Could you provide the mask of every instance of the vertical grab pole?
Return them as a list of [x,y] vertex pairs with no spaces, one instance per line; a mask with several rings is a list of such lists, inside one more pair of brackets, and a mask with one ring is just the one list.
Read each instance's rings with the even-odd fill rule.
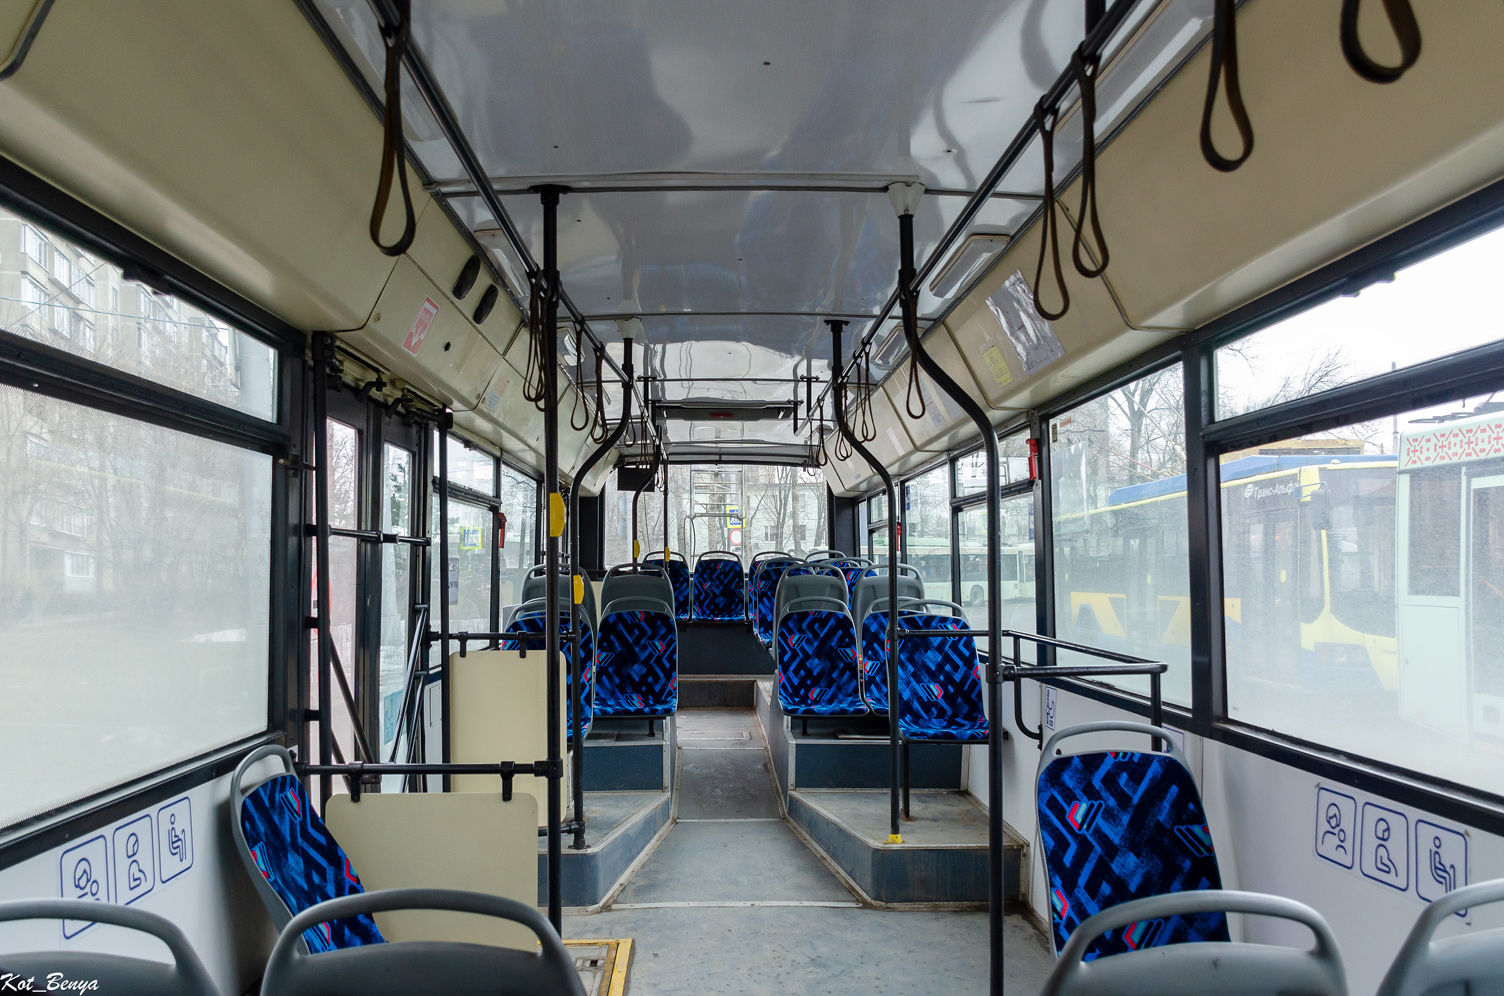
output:
[[[449,671],[449,639],[450,635],[448,515],[448,501],[449,491],[447,454],[449,431],[452,426],[452,413],[446,409],[437,420],[437,445],[439,522],[438,526],[442,583],[440,597],[440,665],[442,669],[440,738],[441,742],[441,761],[446,764],[451,763],[451,706],[452,676]],[[442,791],[451,790],[451,776],[442,775]]]
[[[577,523],[580,485],[596,465],[623,435],[630,416],[632,365],[632,338],[623,336],[624,364],[624,391],[622,415],[616,427],[601,444],[586,460],[577,473],[569,501],[569,522]],[[578,568],[580,543],[577,527],[570,529],[570,561],[574,568],[577,588],[571,595],[570,624],[572,644],[572,666],[574,679],[573,702],[576,716],[582,707],[581,694],[579,613],[583,600],[583,585],[589,582]],[[572,785],[574,833],[571,849],[586,848],[583,797],[583,730],[577,723],[572,733],[574,748],[572,763]],[[599,638],[599,617],[595,638]]]
[[889,197],[899,215],[900,251],[899,293],[905,337],[912,356],[942,391],[958,404],[979,428],[987,458],[987,481],[988,707],[989,905],[990,995],[999,996],[1003,993],[1004,916],[1003,903],[1003,799],[1001,727],[1003,712],[998,666],[1000,631],[1000,454],[996,433],[985,411],[928,355],[918,334],[916,274],[914,264],[913,216],[925,188],[921,184],[897,184],[888,187]]
[[547,889],[548,917],[555,930],[562,932],[562,900],[561,883],[562,857],[561,820],[562,812],[561,783],[563,771],[560,708],[562,702],[558,662],[562,651],[557,616],[560,544],[565,514],[559,483],[558,398],[557,375],[558,370],[557,327],[559,295],[559,275],[557,269],[557,206],[566,188],[555,185],[538,186],[543,212],[543,263],[545,300],[542,357],[544,384],[545,489],[548,496],[545,590],[545,665],[547,669],[547,736],[548,786]]
[[[327,420],[328,379],[334,357],[333,337],[321,332],[314,338],[314,404],[315,518],[316,522],[315,545],[317,610],[315,620],[318,654],[317,688],[319,704],[319,760],[321,765],[332,764],[332,734],[330,617],[330,541]],[[324,774],[319,779],[320,810],[325,807],[332,791],[330,775]]]
[[833,402],[838,428],[856,452],[870,465],[883,481],[889,506],[888,623],[887,678],[888,682],[890,751],[890,826],[889,843],[901,843],[900,810],[900,740],[897,700],[897,668],[896,659],[898,642],[897,581],[897,531],[894,483],[890,473],[850,429],[845,416],[845,382],[839,376],[841,365],[841,334],[848,322],[843,320],[825,320],[832,333],[832,350]]

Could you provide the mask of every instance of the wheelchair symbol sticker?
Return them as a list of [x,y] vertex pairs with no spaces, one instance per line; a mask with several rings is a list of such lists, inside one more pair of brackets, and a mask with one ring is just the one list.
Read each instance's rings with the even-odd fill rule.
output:
[[166,883],[186,871],[192,866],[194,853],[192,825],[191,802],[186,796],[158,808],[157,817],[157,863],[161,882]]
[[[1416,893],[1422,900],[1433,901],[1452,891],[1468,884],[1468,840],[1463,833],[1417,818],[1415,835],[1416,877]],[[1458,911],[1458,916],[1465,918],[1467,911]]]
[[151,814],[144,814],[114,829],[113,836],[113,850],[116,902],[126,905],[133,903],[153,890],[156,879],[154,860],[155,844]]
[[1319,857],[1349,870],[1354,867],[1356,852],[1357,803],[1353,797],[1321,786],[1317,793],[1316,822],[1316,852]]
[[[101,835],[89,839],[63,852],[60,858],[60,897],[66,899],[80,899],[106,903],[110,901],[109,890],[109,847],[105,837]],[[64,939],[75,937],[94,924],[90,921],[64,920],[62,926]]]
[[1044,686],[1044,704],[1043,715],[1044,729],[1052,731],[1056,730],[1057,714],[1057,690],[1049,686]]
[[1365,801],[1362,810],[1362,826],[1360,870],[1364,876],[1401,891],[1409,891],[1409,820],[1402,813]]

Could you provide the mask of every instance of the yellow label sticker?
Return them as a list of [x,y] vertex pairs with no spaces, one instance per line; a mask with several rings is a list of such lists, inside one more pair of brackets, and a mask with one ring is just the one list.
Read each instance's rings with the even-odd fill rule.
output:
[[984,352],[984,358],[999,387],[1005,387],[1013,381],[1013,374],[1000,348],[994,345]]
[[566,507],[561,494],[557,492],[552,492],[549,497],[549,512],[548,517],[549,535],[556,538],[561,536],[564,531],[566,522]]

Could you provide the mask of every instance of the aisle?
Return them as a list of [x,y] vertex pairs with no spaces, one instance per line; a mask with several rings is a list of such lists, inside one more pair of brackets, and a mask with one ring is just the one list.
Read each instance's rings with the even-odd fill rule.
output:
[[[812,852],[781,818],[764,741],[751,710],[689,710],[679,714],[678,819],[605,913],[565,916],[565,937],[633,937],[635,946],[630,989],[632,996],[685,996],[722,993],[771,994],[985,994],[987,986],[986,913],[894,912],[863,908],[819,856]],[[1036,993],[1051,962],[1042,937],[1021,918],[1008,918],[1008,986],[1016,994]]]

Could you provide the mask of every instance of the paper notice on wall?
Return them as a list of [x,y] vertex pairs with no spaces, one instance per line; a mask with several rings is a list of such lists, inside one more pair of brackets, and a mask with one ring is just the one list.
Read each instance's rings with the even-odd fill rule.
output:
[[1035,309],[1032,290],[1021,271],[1015,271],[996,292],[987,298],[987,304],[1007,338],[1020,362],[1024,376],[1031,376],[1064,356],[1065,352],[1049,321],[1043,318]]
[[408,333],[403,342],[403,348],[414,356],[418,354],[430,328],[439,311],[439,306],[430,297],[426,297],[419,308]]
[[494,376],[481,403],[483,409],[492,414],[496,413],[504,396],[510,384],[509,379],[499,370]]
[[928,377],[921,373],[918,382],[918,391],[925,408],[925,417],[934,430],[943,430],[949,424],[960,418],[962,413],[950,397],[938,389]]

